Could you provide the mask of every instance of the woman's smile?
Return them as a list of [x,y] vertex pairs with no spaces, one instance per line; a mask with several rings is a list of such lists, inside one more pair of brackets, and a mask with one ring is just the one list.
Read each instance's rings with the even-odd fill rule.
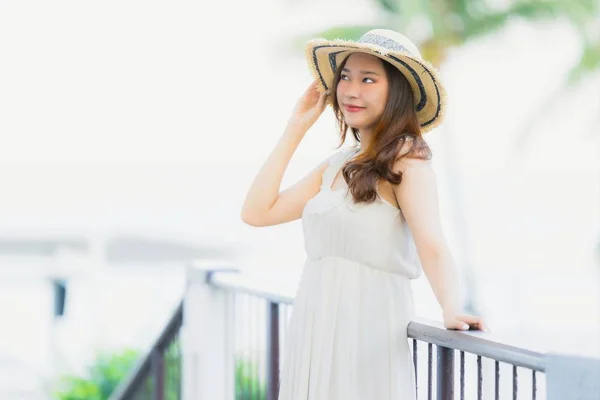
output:
[[346,111],[351,112],[360,112],[358,111],[364,110],[365,107],[361,107],[353,105],[345,104],[344,107]]

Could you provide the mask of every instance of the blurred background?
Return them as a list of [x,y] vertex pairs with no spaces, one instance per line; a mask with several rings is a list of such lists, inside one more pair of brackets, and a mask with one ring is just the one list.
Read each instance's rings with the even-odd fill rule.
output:
[[[56,399],[57,381],[83,374],[100,354],[120,355],[100,362],[107,368],[119,368],[144,352],[163,327],[185,290],[185,268],[192,259],[226,259],[255,281],[265,281],[293,294],[305,255],[300,221],[264,229],[243,225],[239,213],[248,187],[280,136],[297,98],[312,81],[303,55],[303,42],[314,37],[357,39],[370,28],[385,27],[401,31],[418,44],[425,58],[437,66],[448,91],[449,105],[445,123],[425,136],[433,151],[444,229],[462,274],[468,310],[486,317],[492,330],[539,349],[600,356],[600,6],[597,0],[402,0],[273,0],[210,2],[186,1],[4,1],[0,3],[0,356],[0,399]],[[286,172],[281,189],[291,185],[335,150],[339,139],[330,108],[302,141]],[[414,284],[418,316],[440,320],[439,308],[424,276]]]

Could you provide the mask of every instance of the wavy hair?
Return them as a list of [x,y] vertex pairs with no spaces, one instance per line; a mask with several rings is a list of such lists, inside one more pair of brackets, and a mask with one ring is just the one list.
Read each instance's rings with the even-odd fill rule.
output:
[[[346,163],[342,169],[342,173],[355,202],[373,203],[378,196],[377,189],[377,183],[381,178],[395,185],[400,184],[402,177],[402,172],[394,172],[393,167],[398,160],[407,157],[429,160],[432,156],[430,148],[423,138],[414,105],[413,94],[410,84],[399,70],[381,58],[388,80],[388,98],[383,112],[373,132],[373,137],[369,146],[363,153]],[[348,59],[347,57],[336,70],[331,92],[333,110],[340,129],[341,141],[338,148],[342,146],[346,139],[349,128],[357,142],[360,142],[360,133],[357,129],[349,127],[345,121],[337,100],[337,86],[340,80],[341,72]],[[405,146],[407,142],[411,144]]]

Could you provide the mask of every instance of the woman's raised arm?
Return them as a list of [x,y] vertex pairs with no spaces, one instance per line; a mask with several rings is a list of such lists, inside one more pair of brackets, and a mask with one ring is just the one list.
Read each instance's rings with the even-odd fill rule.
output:
[[316,121],[325,109],[327,93],[318,93],[315,81],[306,90],[298,101],[283,134],[259,171],[252,184],[246,196],[241,212],[241,217],[244,222],[253,226],[270,226],[299,219],[306,202],[318,192],[320,186],[323,173],[328,164],[327,160],[322,162],[301,180],[281,193],[280,190],[281,182],[285,171],[294,153],[308,130]]

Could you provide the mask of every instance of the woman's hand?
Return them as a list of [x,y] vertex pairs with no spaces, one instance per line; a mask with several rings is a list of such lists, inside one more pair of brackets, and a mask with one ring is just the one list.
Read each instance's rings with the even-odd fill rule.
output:
[[315,79],[302,95],[297,102],[291,117],[287,125],[293,126],[306,132],[318,119],[326,107],[326,99],[329,94],[329,90],[323,93],[319,93],[317,89],[317,82]]
[[444,320],[444,324],[447,329],[466,330],[472,329],[475,330],[479,330],[489,332],[489,329],[486,324],[481,317],[465,314],[444,314],[443,318]]

